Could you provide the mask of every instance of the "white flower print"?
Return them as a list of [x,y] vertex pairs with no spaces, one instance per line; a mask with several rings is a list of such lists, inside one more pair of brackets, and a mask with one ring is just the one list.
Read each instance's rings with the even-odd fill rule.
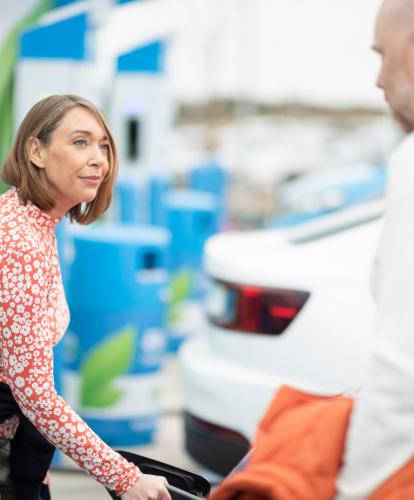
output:
[[15,382],[16,386],[19,388],[20,388],[24,387],[25,383],[25,381],[23,377],[19,376],[20,377],[16,377]]
[[[52,347],[62,336],[67,326],[69,318],[59,267],[54,231],[56,222],[31,203],[20,204],[17,190],[13,189],[0,196],[0,285],[0,325],[1,329],[0,344],[0,381],[9,384],[14,396],[22,411],[49,440],[67,454],[105,486],[121,494],[131,487],[140,475],[139,470],[120,456],[99,439],[65,401],[56,394],[53,381],[53,354]],[[18,415],[0,423],[0,436],[12,437],[18,425]]]

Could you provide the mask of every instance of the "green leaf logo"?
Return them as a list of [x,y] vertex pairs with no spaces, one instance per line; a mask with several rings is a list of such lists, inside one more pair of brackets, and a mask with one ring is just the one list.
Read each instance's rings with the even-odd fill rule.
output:
[[133,357],[136,334],[135,327],[129,326],[114,334],[107,340],[101,343],[92,350],[85,359],[81,368],[81,379],[82,383],[81,392],[81,406],[98,407],[102,408],[112,406],[123,396],[124,391],[115,388],[111,386],[111,382],[128,370],[131,364]]
[[170,284],[171,296],[171,301],[169,305],[168,312],[168,324],[175,324],[180,318],[180,311],[183,300],[184,301],[188,298],[191,289],[193,278],[191,271],[188,269],[183,269],[175,275],[171,280]]

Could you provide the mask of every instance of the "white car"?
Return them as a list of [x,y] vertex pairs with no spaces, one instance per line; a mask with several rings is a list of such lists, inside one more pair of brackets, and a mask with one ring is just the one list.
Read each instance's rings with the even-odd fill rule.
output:
[[201,464],[214,472],[225,475],[247,451],[261,417],[277,389],[283,384],[320,394],[331,395],[358,388],[362,381],[367,362],[374,317],[374,301],[371,295],[369,279],[381,226],[382,201],[376,201],[313,222],[294,231],[269,230],[239,233],[224,233],[209,239],[205,249],[205,270],[211,283],[206,299],[206,324],[202,334],[189,340],[183,345],[179,355],[184,385],[186,450]]

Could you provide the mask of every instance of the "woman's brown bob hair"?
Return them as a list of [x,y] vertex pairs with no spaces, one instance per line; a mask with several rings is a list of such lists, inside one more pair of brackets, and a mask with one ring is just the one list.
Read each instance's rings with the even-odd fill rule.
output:
[[91,111],[105,130],[110,145],[109,152],[109,169],[99,188],[95,199],[89,203],[82,203],[73,207],[67,214],[70,219],[82,224],[88,224],[96,220],[109,206],[112,198],[112,191],[117,172],[117,155],[114,140],[102,112],[91,102],[81,97],[74,95],[53,95],[43,99],[34,105],[27,114],[20,126],[12,149],[2,168],[2,178],[8,184],[16,187],[21,201],[25,205],[29,201],[45,212],[50,211],[55,205],[50,188],[48,186],[44,173],[44,169],[39,168],[30,161],[28,151],[28,142],[31,137],[39,139],[45,146],[49,145],[53,131],[57,128],[67,112],[76,107],[83,107]]

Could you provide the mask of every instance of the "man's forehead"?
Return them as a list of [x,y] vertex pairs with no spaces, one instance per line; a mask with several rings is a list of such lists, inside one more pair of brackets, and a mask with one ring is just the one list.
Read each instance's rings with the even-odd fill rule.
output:
[[400,42],[409,32],[414,31],[414,0],[384,0],[378,12],[375,25],[374,36],[372,47],[377,52],[382,53],[386,46],[393,45]]
[[414,0],[384,0],[379,10],[377,18],[377,26],[386,25],[384,26],[395,28],[401,28],[405,26],[414,28]]

